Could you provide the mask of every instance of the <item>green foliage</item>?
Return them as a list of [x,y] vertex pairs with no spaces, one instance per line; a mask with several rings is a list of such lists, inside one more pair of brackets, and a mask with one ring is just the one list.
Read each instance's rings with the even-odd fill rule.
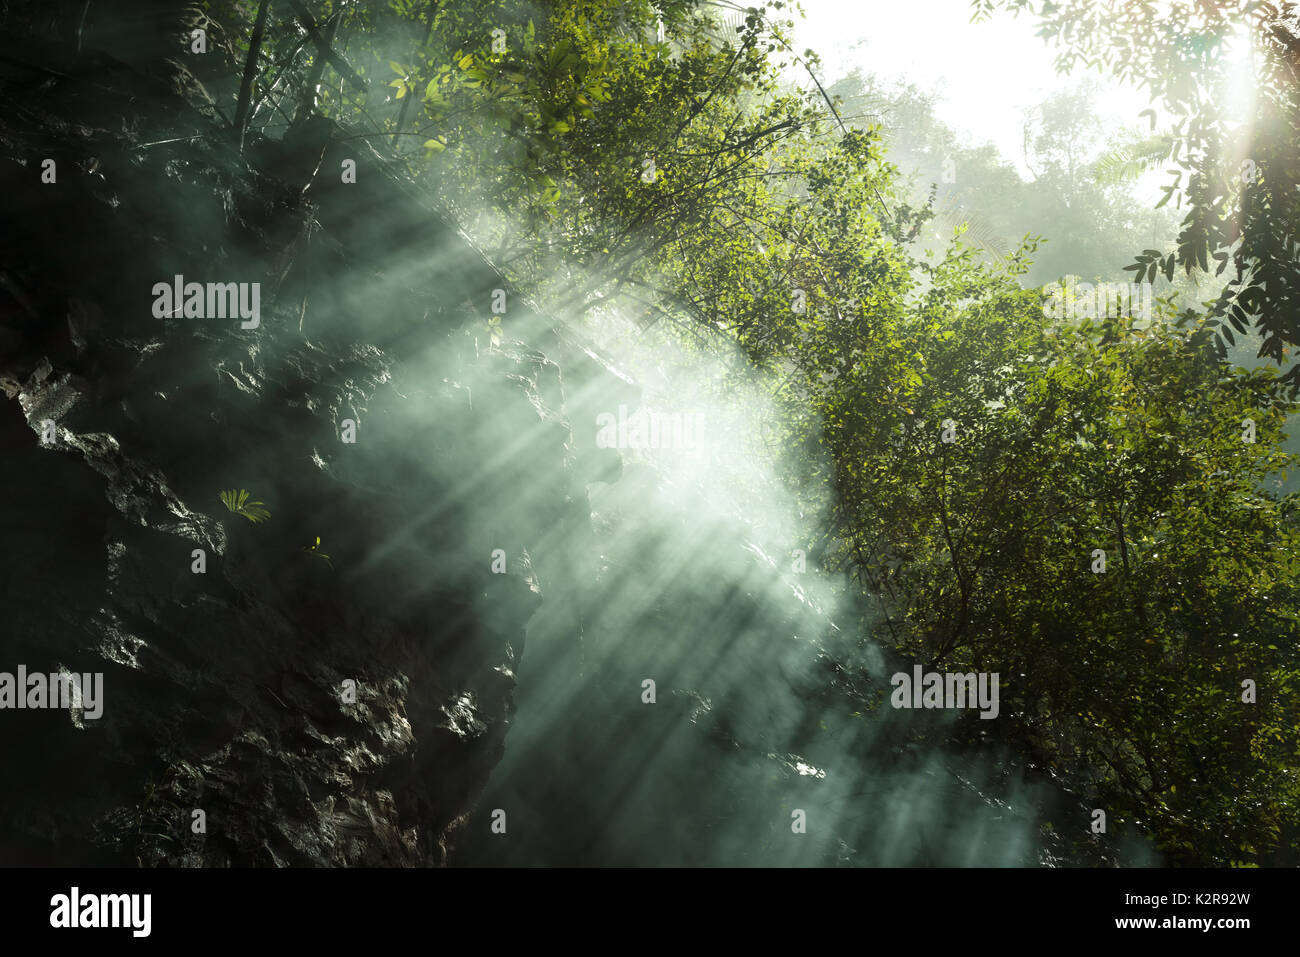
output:
[[1132,136],[1127,142],[1119,143],[1093,163],[1093,177],[1102,185],[1116,185],[1136,180],[1171,159],[1179,141],[1169,132],[1145,137]]
[[[1300,167],[1295,162],[1295,144],[1300,137],[1300,77],[1294,69],[1300,41],[1295,32],[1295,4],[1239,0],[1211,3],[1176,0],[1159,9],[1152,4],[1131,4],[1117,17],[1110,4],[1092,0],[1059,5],[1048,0],[975,0],[976,17],[987,16],[996,5],[1030,13],[1039,19],[1039,34],[1059,44],[1061,65],[1099,66],[1143,85],[1174,117],[1173,177],[1165,196],[1188,208],[1169,267],[1229,278],[1217,298],[1205,308],[1188,310],[1187,317],[1202,316],[1219,338],[1220,353],[1250,326],[1258,327],[1263,335],[1259,354],[1283,365],[1286,347],[1300,342],[1300,271],[1293,225],[1300,219]],[[1223,106],[1234,84],[1256,90],[1241,114],[1231,115]],[[1248,59],[1230,57],[1233,41],[1248,44],[1255,54]],[[1300,387],[1300,367],[1291,367],[1284,376],[1292,388]],[[1233,75],[1248,68],[1250,76]]]
[[[1125,250],[1149,245],[1177,234],[1178,218],[1172,209],[1143,210],[1128,193],[1132,174],[1140,170],[1155,146],[1125,130],[1113,135],[1107,146],[1093,126],[1095,91],[1088,83],[1075,92],[1050,95],[1034,108],[1024,127],[1024,161],[1030,172],[1028,180],[989,143],[975,148],[962,145],[956,132],[935,117],[936,98],[910,85],[884,86],[873,76],[854,73],[833,85],[830,92],[842,98],[846,123],[868,119],[879,126],[885,157],[898,166],[904,180],[914,177],[907,196],[911,203],[931,202],[934,210],[933,228],[921,233],[926,241],[943,244],[956,228],[966,227],[965,240],[977,246],[991,262],[1001,258],[1015,247],[1014,239],[1027,233],[1049,239],[1036,253],[1027,276],[1033,285],[1073,274],[1087,280],[1118,280]],[[1094,161],[1090,153],[1105,145],[1107,149]]]
[[[1297,410],[1276,370],[1230,368],[1215,349],[1224,318],[1239,331],[1260,316],[1270,356],[1300,334],[1288,224],[1296,220],[1292,86],[1274,69],[1254,127],[1258,182],[1234,186],[1225,132],[1194,76],[1228,28],[1217,4],[1175,4],[1171,19],[1155,22],[1142,4],[1111,25],[1098,4],[1009,4],[1036,10],[1048,34],[1072,37],[1080,54],[1152,82],[1157,93],[1187,114],[1160,142],[1122,144],[1097,166],[1072,150],[1085,109],[1062,101],[1046,105],[1031,141],[1037,179],[1026,185],[994,153],[960,152],[961,190],[919,193],[899,176],[903,136],[923,175],[957,147],[920,101],[847,84],[851,104],[836,113],[814,92],[782,85],[789,31],[757,7],[725,30],[700,3],[660,2],[666,40],[658,42],[656,9],[642,0],[560,0],[543,6],[519,2],[395,2],[321,6],[321,22],[333,21],[365,93],[341,71],[309,96],[314,108],[363,131],[436,191],[496,260],[564,315],[585,314],[615,302],[651,321],[668,317],[704,346],[725,335],[771,375],[791,486],[811,503],[832,494],[836,515],[816,550],[824,568],[844,570],[864,612],[858,627],[932,667],[1001,673],[1000,737],[1070,789],[1153,835],[1169,861],[1242,865],[1297,863],[1300,748],[1294,717],[1300,709],[1300,530],[1295,499],[1267,489],[1295,460],[1282,450],[1284,422]],[[1028,238],[1002,256],[995,212],[1010,196],[1051,198],[1055,229],[1089,237],[1088,264],[1107,262],[1120,219],[1102,178],[1121,179],[1150,162],[1174,162],[1188,210],[1176,250],[1143,249],[1129,269],[1141,280],[1235,264],[1238,280],[1202,312],[1162,303],[1155,323],[1123,317],[1048,322],[1040,290],[1023,288],[1039,247]],[[300,99],[312,66],[290,19],[268,25],[269,75]],[[221,501],[255,523],[270,513],[233,490]],[[1038,263],[1052,275],[1087,273],[1069,259]],[[1261,688],[1257,704],[1240,700],[1245,678]],[[1094,548],[1109,556],[1105,574],[1090,570]],[[505,31],[505,49],[494,48],[489,23]],[[275,112],[254,97],[254,123]],[[979,719],[956,732],[979,742]],[[1255,421],[1255,442],[1242,441],[1243,420]]]
[[[1287,716],[1300,707],[1295,642],[1300,604],[1294,498],[1278,499],[1262,491],[1263,477],[1294,462],[1276,447],[1289,406],[1271,369],[1235,374],[1206,354],[1207,329],[1187,331],[1160,324],[1143,328],[1126,317],[1057,328],[1043,324],[1039,296],[987,289],[973,305],[932,307],[900,329],[900,348],[914,352],[913,371],[890,390],[872,376],[844,376],[821,398],[842,501],[842,552],[853,560],[888,613],[882,626],[895,646],[943,670],[1001,672],[1003,705],[1020,747],[1068,785],[1152,832],[1171,861],[1234,860],[1247,845],[1257,861],[1285,861],[1293,851],[1294,783],[1300,740]],[[1243,705],[1239,681],[1249,676],[1270,690],[1268,701]],[[1111,563],[1104,575],[1089,569],[1093,548],[1105,549]],[[1256,443],[1241,441],[1245,417],[1259,424]],[[945,420],[956,425],[956,441],[941,441]]]
[[255,523],[262,521],[270,517],[270,513],[261,501],[249,501],[250,493],[245,490],[230,490],[219,493],[220,501],[232,512],[242,516]]

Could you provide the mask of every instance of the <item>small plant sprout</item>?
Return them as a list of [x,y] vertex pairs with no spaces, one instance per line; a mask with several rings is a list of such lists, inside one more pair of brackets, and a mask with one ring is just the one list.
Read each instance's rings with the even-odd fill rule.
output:
[[324,560],[327,565],[332,568],[332,563],[329,555],[320,550],[321,541],[319,536],[315,536],[315,543],[309,546],[304,546],[303,550],[309,554]]

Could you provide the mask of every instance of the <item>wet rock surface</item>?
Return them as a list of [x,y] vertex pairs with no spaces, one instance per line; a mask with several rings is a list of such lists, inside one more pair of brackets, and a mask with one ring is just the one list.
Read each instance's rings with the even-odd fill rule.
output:
[[[9,787],[0,808],[0,856],[7,864],[407,865],[444,863],[450,838],[502,752],[525,625],[540,598],[520,574],[490,575],[492,549],[520,555],[524,541],[571,508],[558,368],[536,352],[502,349],[481,358],[466,328],[505,283],[463,237],[410,196],[374,153],[359,154],[363,185],[343,203],[311,184],[329,128],[297,131],[297,141],[249,144],[242,154],[190,94],[195,85],[178,64],[163,79],[99,54],[69,61],[64,49],[34,42],[0,68],[0,84],[13,109],[0,124],[0,177],[9,207],[0,264],[0,443],[4,450],[2,668],[104,674],[104,716],[81,722],[73,711],[10,710],[0,723]],[[255,328],[231,318],[155,318],[153,286],[177,275],[199,282],[259,283],[262,315]],[[222,504],[222,490],[248,490],[271,514],[255,523]],[[428,250],[426,274],[388,274],[414,243]],[[528,489],[507,524],[489,500],[510,486]],[[41,183],[42,159],[55,159],[56,182]],[[519,455],[502,456],[503,429]]]

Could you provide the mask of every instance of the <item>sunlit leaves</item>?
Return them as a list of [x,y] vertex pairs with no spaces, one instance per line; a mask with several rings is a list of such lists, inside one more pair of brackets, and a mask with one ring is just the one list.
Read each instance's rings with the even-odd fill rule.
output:
[[[1213,261],[1215,275],[1232,278],[1203,314],[1216,321],[1231,313],[1258,326],[1264,337],[1259,354],[1283,364],[1285,345],[1300,342],[1300,262],[1292,238],[1300,212],[1300,172],[1294,162],[1294,145],[1300,133],[1300,78],[1293,67],[1298,41],[1292,9],[1259,2],[1130,4],[1117,17],[1109,4],[1088,0],[1059,6],[1034,0],[978,0],[974,5],[980,17],[1000,5],[1033,12],[1040,21],[1040,34],[1060,44],[1062,66],[1090,62],[1140,82],[1179,119],[1174,131],[1174,181],[1167,187],[1160,206],[1176,198],[1190,208],[1179,239],[1175,263],[1189,272],[1208,272]],[[1244,115],[1232,115],[1224,110],[1225,93],[1234,83],[1255,88]],[[1250,42],[1252,55],[1234,60],[1225,55],[1233,38]],[[1232,345],[1233,333],[1217,321],[1208,328]],[[1292,364],[1286,375],[1292,387],[1300,387],[1300,366]],[[1230,74],[1250,69],[1251,76]]]

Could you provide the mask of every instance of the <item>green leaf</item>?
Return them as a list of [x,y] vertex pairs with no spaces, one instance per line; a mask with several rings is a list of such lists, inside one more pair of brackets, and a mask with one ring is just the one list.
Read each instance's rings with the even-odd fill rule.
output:
[[262,521],[270,517],[269,511],[263,507],[264,503],[257,501],[249,501],[250,493],[245,490],[227,490],[219,493],[219,497],[229,510],[246,518],[255,523]]

